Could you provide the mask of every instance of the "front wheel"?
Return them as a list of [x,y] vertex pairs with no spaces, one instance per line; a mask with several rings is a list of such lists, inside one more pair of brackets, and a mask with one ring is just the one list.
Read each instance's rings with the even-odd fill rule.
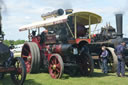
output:
[[15,85],[23,85],[24,82],[26,77],[26,67],[24,62],[22,58],[18,57],[14,59],[12,66],[14,66],[16,70],[12,72],[11,73],[11,78]]
[[64,70],[64,66],[63,61],[60,55],[58,54],[52,54],[50,59],[49,62],[49,72],[51,77],[55,79],[61,78],[62,75]]

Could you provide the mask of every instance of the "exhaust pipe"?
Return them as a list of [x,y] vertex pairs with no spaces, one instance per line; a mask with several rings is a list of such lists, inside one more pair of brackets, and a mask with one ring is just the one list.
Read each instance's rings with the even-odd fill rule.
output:
[[116,22],[117,32],[117,36],[120,36],[122,39],[123,35],[123,14],[117,14],[115,15],[116,17]]

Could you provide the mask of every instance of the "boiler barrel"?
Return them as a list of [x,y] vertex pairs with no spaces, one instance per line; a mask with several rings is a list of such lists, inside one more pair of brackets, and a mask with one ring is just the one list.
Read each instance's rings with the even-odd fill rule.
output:
[[65,55],[66,53],[66,55],[69,54],[67,55],[71,54],[71,50],[72,46],[71,44],[60,44],[58,45],[53,45],[52,49],[53,48],[54,49],[53,52]]

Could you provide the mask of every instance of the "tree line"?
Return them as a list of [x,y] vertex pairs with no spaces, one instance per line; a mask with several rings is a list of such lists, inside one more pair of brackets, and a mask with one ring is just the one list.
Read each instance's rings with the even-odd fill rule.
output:
[[3,43],[9,46],[12,44],[15,45],[22,44],[26,41],[24,40],[15,40],[17,41],[13,40],[4,40]]

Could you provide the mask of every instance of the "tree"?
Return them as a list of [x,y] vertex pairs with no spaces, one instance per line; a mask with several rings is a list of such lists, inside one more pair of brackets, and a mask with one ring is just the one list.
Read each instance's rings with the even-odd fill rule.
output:
[[22,44],[26,41],[24,40],[15,40],[17,41],[11,40],[6,40],[2,41],[5,42],[3,43],[9,46],[12,44],[15,45]]

